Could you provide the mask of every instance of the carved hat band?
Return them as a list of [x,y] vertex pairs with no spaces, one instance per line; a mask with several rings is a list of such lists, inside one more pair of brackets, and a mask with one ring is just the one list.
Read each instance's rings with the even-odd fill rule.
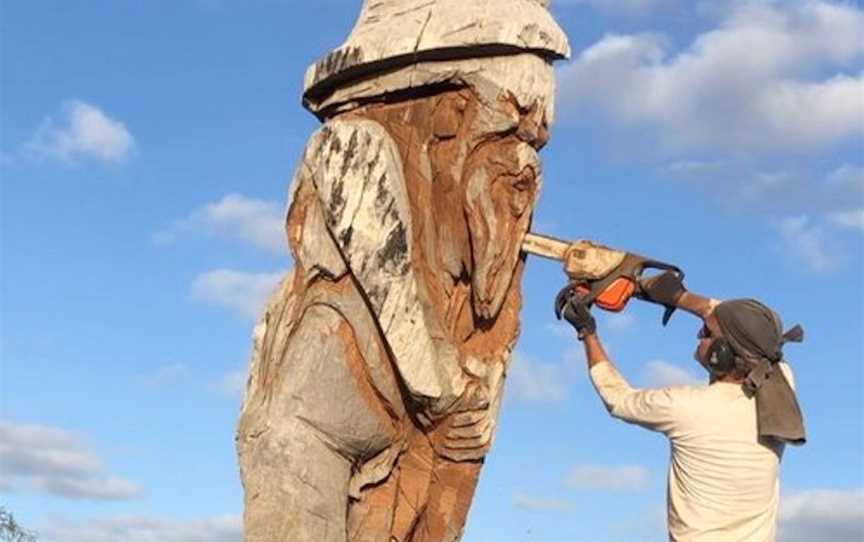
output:
[[566,35],[551,15],[544,0],[365,0],[359,18],[347,42],[307,69],[304,87],[304,105],[312,111],[335,90],[354,82],[422,62],[459,60],[531,52],[549,61],[569,58],[570,48]]

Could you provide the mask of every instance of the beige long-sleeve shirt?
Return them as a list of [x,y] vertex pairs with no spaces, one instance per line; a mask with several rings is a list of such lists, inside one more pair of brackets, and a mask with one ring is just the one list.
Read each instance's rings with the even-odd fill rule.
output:
[[[776,538],[776,523],[779,498],[779,465],[783,450],[782,444],[772,443],[765,445],[759,442],[756,421],[755,401],[745,395],[740,384],[717,382],[709,385],[671,387],[659,389],[638,389],[631,387],[611,363],[605,362],[594,365],[590,372],[594,385],[612,416],[666,435],[670,441],[671,457],[668,479],[667,505],[669,537],[672,542],[773,542]],[[789,381],[794,387],[791,372],[786,364],[780,366]]]

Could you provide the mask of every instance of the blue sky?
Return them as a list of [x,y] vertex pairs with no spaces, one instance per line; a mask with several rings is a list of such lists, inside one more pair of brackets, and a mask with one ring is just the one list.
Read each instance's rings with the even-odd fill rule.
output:
[[[342,42],[358,14],[359,2],[264,0],[102,1],[5,1],[0,6],[0,221],[0,296],[0,502],[47,542],[239,541],[242,499],[232,442],[254,318],[267,291],[292,264],[279,234],[289,179],[306,140],[319,123],[299,105],[305,66]],[[807,330],[806,342],[786,348],[796,373],[810,441],[804,448],[788,449],[783,465],[782,540],[859,540],[864,528],[864,10],[860,2],[799,1],[559,0],[553,10],[573,42],[573,61],[559,65],[558,120],[544,154],[545,186],[535,218],[536,229],[564,238],[590,238],[676,263],[686,270],[690,289],[717,297],[758,297]],[[578,342],[552,317],[551,302],[564,277],[551,262],[530,260],[524,284],[523,328],[493,451],[487,459],[464,541],[663,541],[667,447],[663,438],[610,419],[589,384]],[[598,315],[601,334],[625,375],[640,386],[705,379],[692,360],[698,323],[681,313],[664,330],[655,307],[633,303],[623,315]]]

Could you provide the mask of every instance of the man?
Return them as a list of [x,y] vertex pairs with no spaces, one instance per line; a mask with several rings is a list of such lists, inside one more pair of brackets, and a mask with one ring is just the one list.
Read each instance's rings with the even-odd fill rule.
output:
[[756,300],[734,300],[721,302],[686,291],[678,274],[668,272],[641,282],[641,298],[669,307],[680,308],[704,320],[699,333],[695,357],[711,376],[708,386],[684,386],[659,389],[637,389],[630,386],[609,359],[596,332],[596,324],[587,304],[568,286],[556,297],[556,315],[572,324],[584,343],[592,382],[612,416],[668,436],[671,447],[671,463],[668,476],[667,506],[669,537],[674,542],[744,541],[749,542],[775,541],[779,493],[779,465],[785,442],[803,445],[805,438],[801,414],[794,393],[792,374],[787,364],[782,361],[782,345],[789,341],[799,342],[804,336],[800,326],[783,335],[781,321],[775,312]]

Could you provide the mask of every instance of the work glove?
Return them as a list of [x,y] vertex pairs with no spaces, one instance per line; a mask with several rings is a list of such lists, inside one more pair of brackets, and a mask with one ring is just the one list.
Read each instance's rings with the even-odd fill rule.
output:
[[666,326],[677,307],[677,303],[686,290],[683,285],[683,275],[672,271],[666,271],[660,274],[650,277],[639,279],[639,292],[636,296],[642,299],[665,306],[665,310],[662,319],[662,325]]
[[555,301],[555,315],[558,320],[565,319],[577,330],[579,340],[584,340],[586,336],[596,333],[596,322],[594,318],[591,314],[589,305],[584,301],[584,297],[576,291],[573,285],[568,285],[561,290],[558,294]]
[[673,308],[677,306],[677,302],[686,290],[683,284],[683,277],[678,273],[670,271],[666,271],[661,274],[645,278],[639,279],[640,292],[639,297],[648,301],[663,305],[667,307]]

